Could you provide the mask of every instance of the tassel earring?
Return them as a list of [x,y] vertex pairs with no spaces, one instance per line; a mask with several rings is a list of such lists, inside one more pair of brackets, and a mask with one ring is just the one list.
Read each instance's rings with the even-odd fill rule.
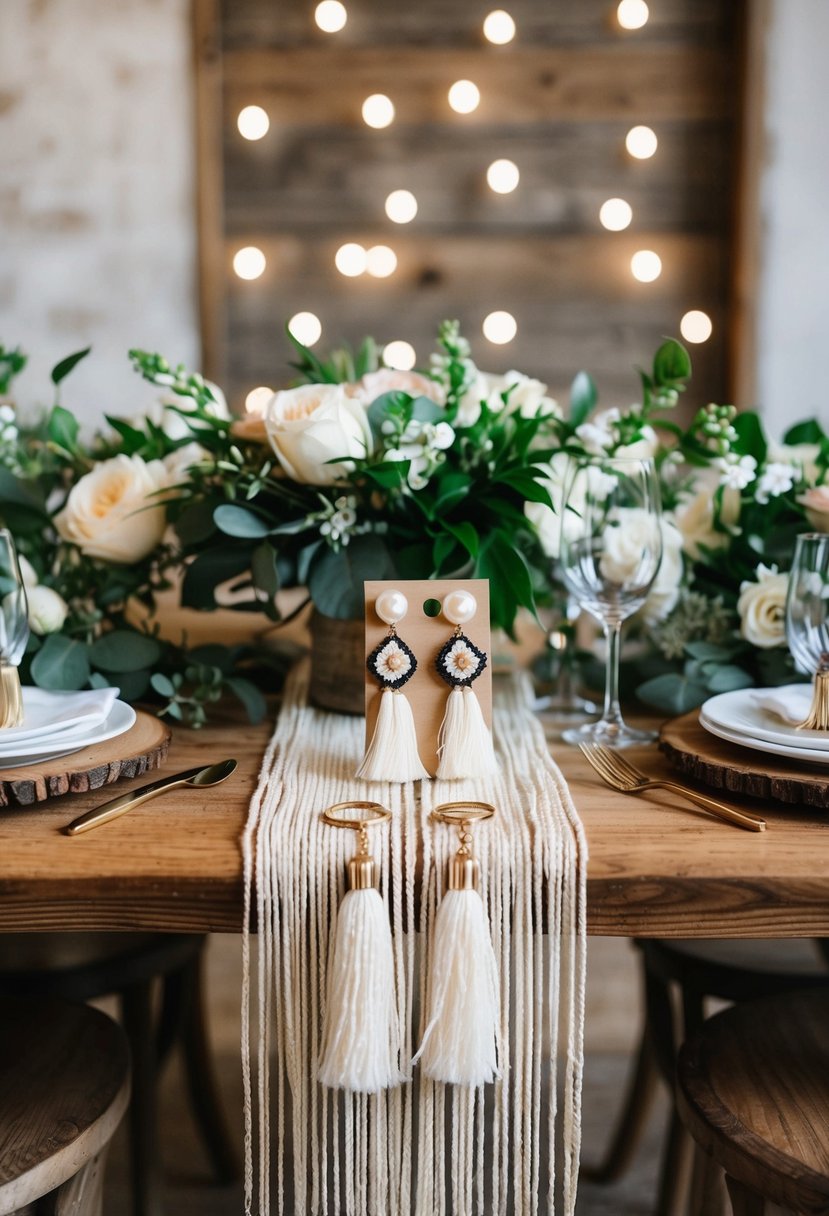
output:
[[478,891],[480,867],[472,852],[471,821],[489,818],[495,813],[491,805],[475,801],[446,803],[432,810],[431,818],[459,827],[459,848],[449,865],[448,888],[437,911],[430,968],[427,1024],[414,1063],[420,1058],[425,1074],[435,1081],[475,1087],[498,1078],[497,1046],[500,1011],[498,972],[483,901]]
[[422,763],[418,751],[415,724],[410,705],[401,688],[415,673],[418,664],[414,653],[396,633],[396,626],[408,613],[408,601],[402,592],[390,589],[380,593],[375,603],[375,612],[389,627],[388,637],[368,656],[367,667],[382,689],[377,719],[373,735],[356,776],[369,781],[409,782],[428,778],[429,774]]
[[[339,803],[322,812],[322,820],[331,827],[354,829],[358,834],[358,851],[348,864],[349,889],[339,908],[333,951],[329,959],[327,990],[318,1078],[324,1086],[371,1094],[396,1085],[405,1079],[399,1068],[400,1031],[395,996],[393,949],[387,909],[376,886],[376,866],[368,847],[368,827],[388,821],[392,813],[376,802],[356,802]],[[346,811],[363,811],[361,818],[340,817]]]
[[477,610],[477,603],[472,593],[457,589],[443,598],[442,607],[443,616],[456,627],[452,636],[439,651],[436,662],[436,669],[440,677],[452,687],[438,738],[439,763],[436,776],[440,779],[455,779],[492,775],[499,771],[491,734],[485,722],[478,700],[470,685],[484,672],[488,657],[462,632],[462,626],[472,620]]

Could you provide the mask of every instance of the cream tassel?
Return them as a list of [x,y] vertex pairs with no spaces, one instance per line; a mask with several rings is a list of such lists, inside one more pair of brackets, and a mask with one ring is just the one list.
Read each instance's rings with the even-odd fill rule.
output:
[[324,1086],[366,1093],[375,1093],[398,1084],[405,1079],[399,1068],[400,1031],[395,994],[393,950],[388,911],[375,885],[376,866],[368,852],[366,831],[361,828],[359,851],[349,863],[349,888],[339,909],[334,946],[329,963],[327,991],[318,1078]]
[[477,698],[472,688],[455,686],[449,694],[445,715],[439,733],[439,764],[436,776],[440,779],[457,779],[493,775],[499,771],[491,733],[485,721]]
[[382,692],[377,720],[371,741],[361,764],[356,773],[356,777],[369,781],[407,782],[417,780],[428,779],[429,775],[419,757],[415,724],[411,708],[405,694],[387,687]]
[[798,729],[807,729],[821,731],[829,731],[829,654],[821,654],[820,663],[814,677],[812,702],[808,716],[804,721],[798,724]]
[[0,728],[11,728],[19,726],[23,722],[24,714],[21,686],[17,667],[3,662],[0,666]]
[[431,959],[427,1026],[414,1061],[421,1060],[425,1075],[436,1081],[468,1086],[479,1086],[493,1081],[500,1075],[497,1062],[497,1043],[500,1014],[498,972],[485,909],[478,889],[479,863],[469,852],[468,820],[461,823],[461,848],[450,864],[449,888],[437,910]]

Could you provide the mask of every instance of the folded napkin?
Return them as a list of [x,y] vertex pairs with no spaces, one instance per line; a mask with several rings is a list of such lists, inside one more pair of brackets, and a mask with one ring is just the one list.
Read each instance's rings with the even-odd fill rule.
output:
[[789,726],[797,726],[805,720],[809,712],[812,698],[812,684],[794,684],[775,688],[764,689],[752,694],[752,699],[756,705],[777,717]]
[[33,687],[24,687],[22,691],[24,711],[23,723],[17,727],[0,731],[0,741],[4,744],[14,741],[19,742],[36,737],[45,739],[75,728],[93,729],[107,720],[120,690],[116,686],[76,692],[51,691]]

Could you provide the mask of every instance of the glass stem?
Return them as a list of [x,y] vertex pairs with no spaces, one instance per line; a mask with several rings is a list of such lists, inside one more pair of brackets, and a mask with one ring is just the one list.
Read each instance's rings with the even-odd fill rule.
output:
[[604,622],[603,628],[607,646],[606,667],[606,680],[605,695],[602,721],[607,723],[622,724],[622,718],[619,701],[619,676],[621,621],[615,622]]

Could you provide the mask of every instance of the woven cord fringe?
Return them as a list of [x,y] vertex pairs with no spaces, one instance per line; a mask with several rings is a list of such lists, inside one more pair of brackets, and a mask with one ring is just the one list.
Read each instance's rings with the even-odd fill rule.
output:
[[[580,1142],[586,928],[585,905],[587,849],[565,781],[547,751],[542,732],[528,707],[528,688],[517,680],[496,701],[496,736],[501,772],[484,780],[424,783],[419,803],[414,785],[367,786],[351,777],[361,752],[362,721],[315,711],[307,706],[307,667],[294,673],[263,766],[243,840],[245,899],[242,1056],[245,1091],[245,1211],[250,1216],[503,1216],[574,1216]],[[398,1015],[403,1034],[399,1069],[414,1080],[375,1095],[328,1090],[316,1080],[326,982],[326,963],[344,893],[350,834],[328,830],[318,821],[321,808],[349,798],[378,798],[394,815],[377,855],[380,892],[390,911]],[[474,839],[481,866],[481,895],[491,933],[501,995],[498,1080],[488,1086],[462,1087],[432,1081],[411,1064],[412,1042],[426,1029],[415,995],[426,990],[427,958],[454,844],[451,832],[435,832],[427,816],[434,805],[462,797],[494,802],[499,812]],[[258,930],[256,995],[253,990],[249,928],[254,909]]]

